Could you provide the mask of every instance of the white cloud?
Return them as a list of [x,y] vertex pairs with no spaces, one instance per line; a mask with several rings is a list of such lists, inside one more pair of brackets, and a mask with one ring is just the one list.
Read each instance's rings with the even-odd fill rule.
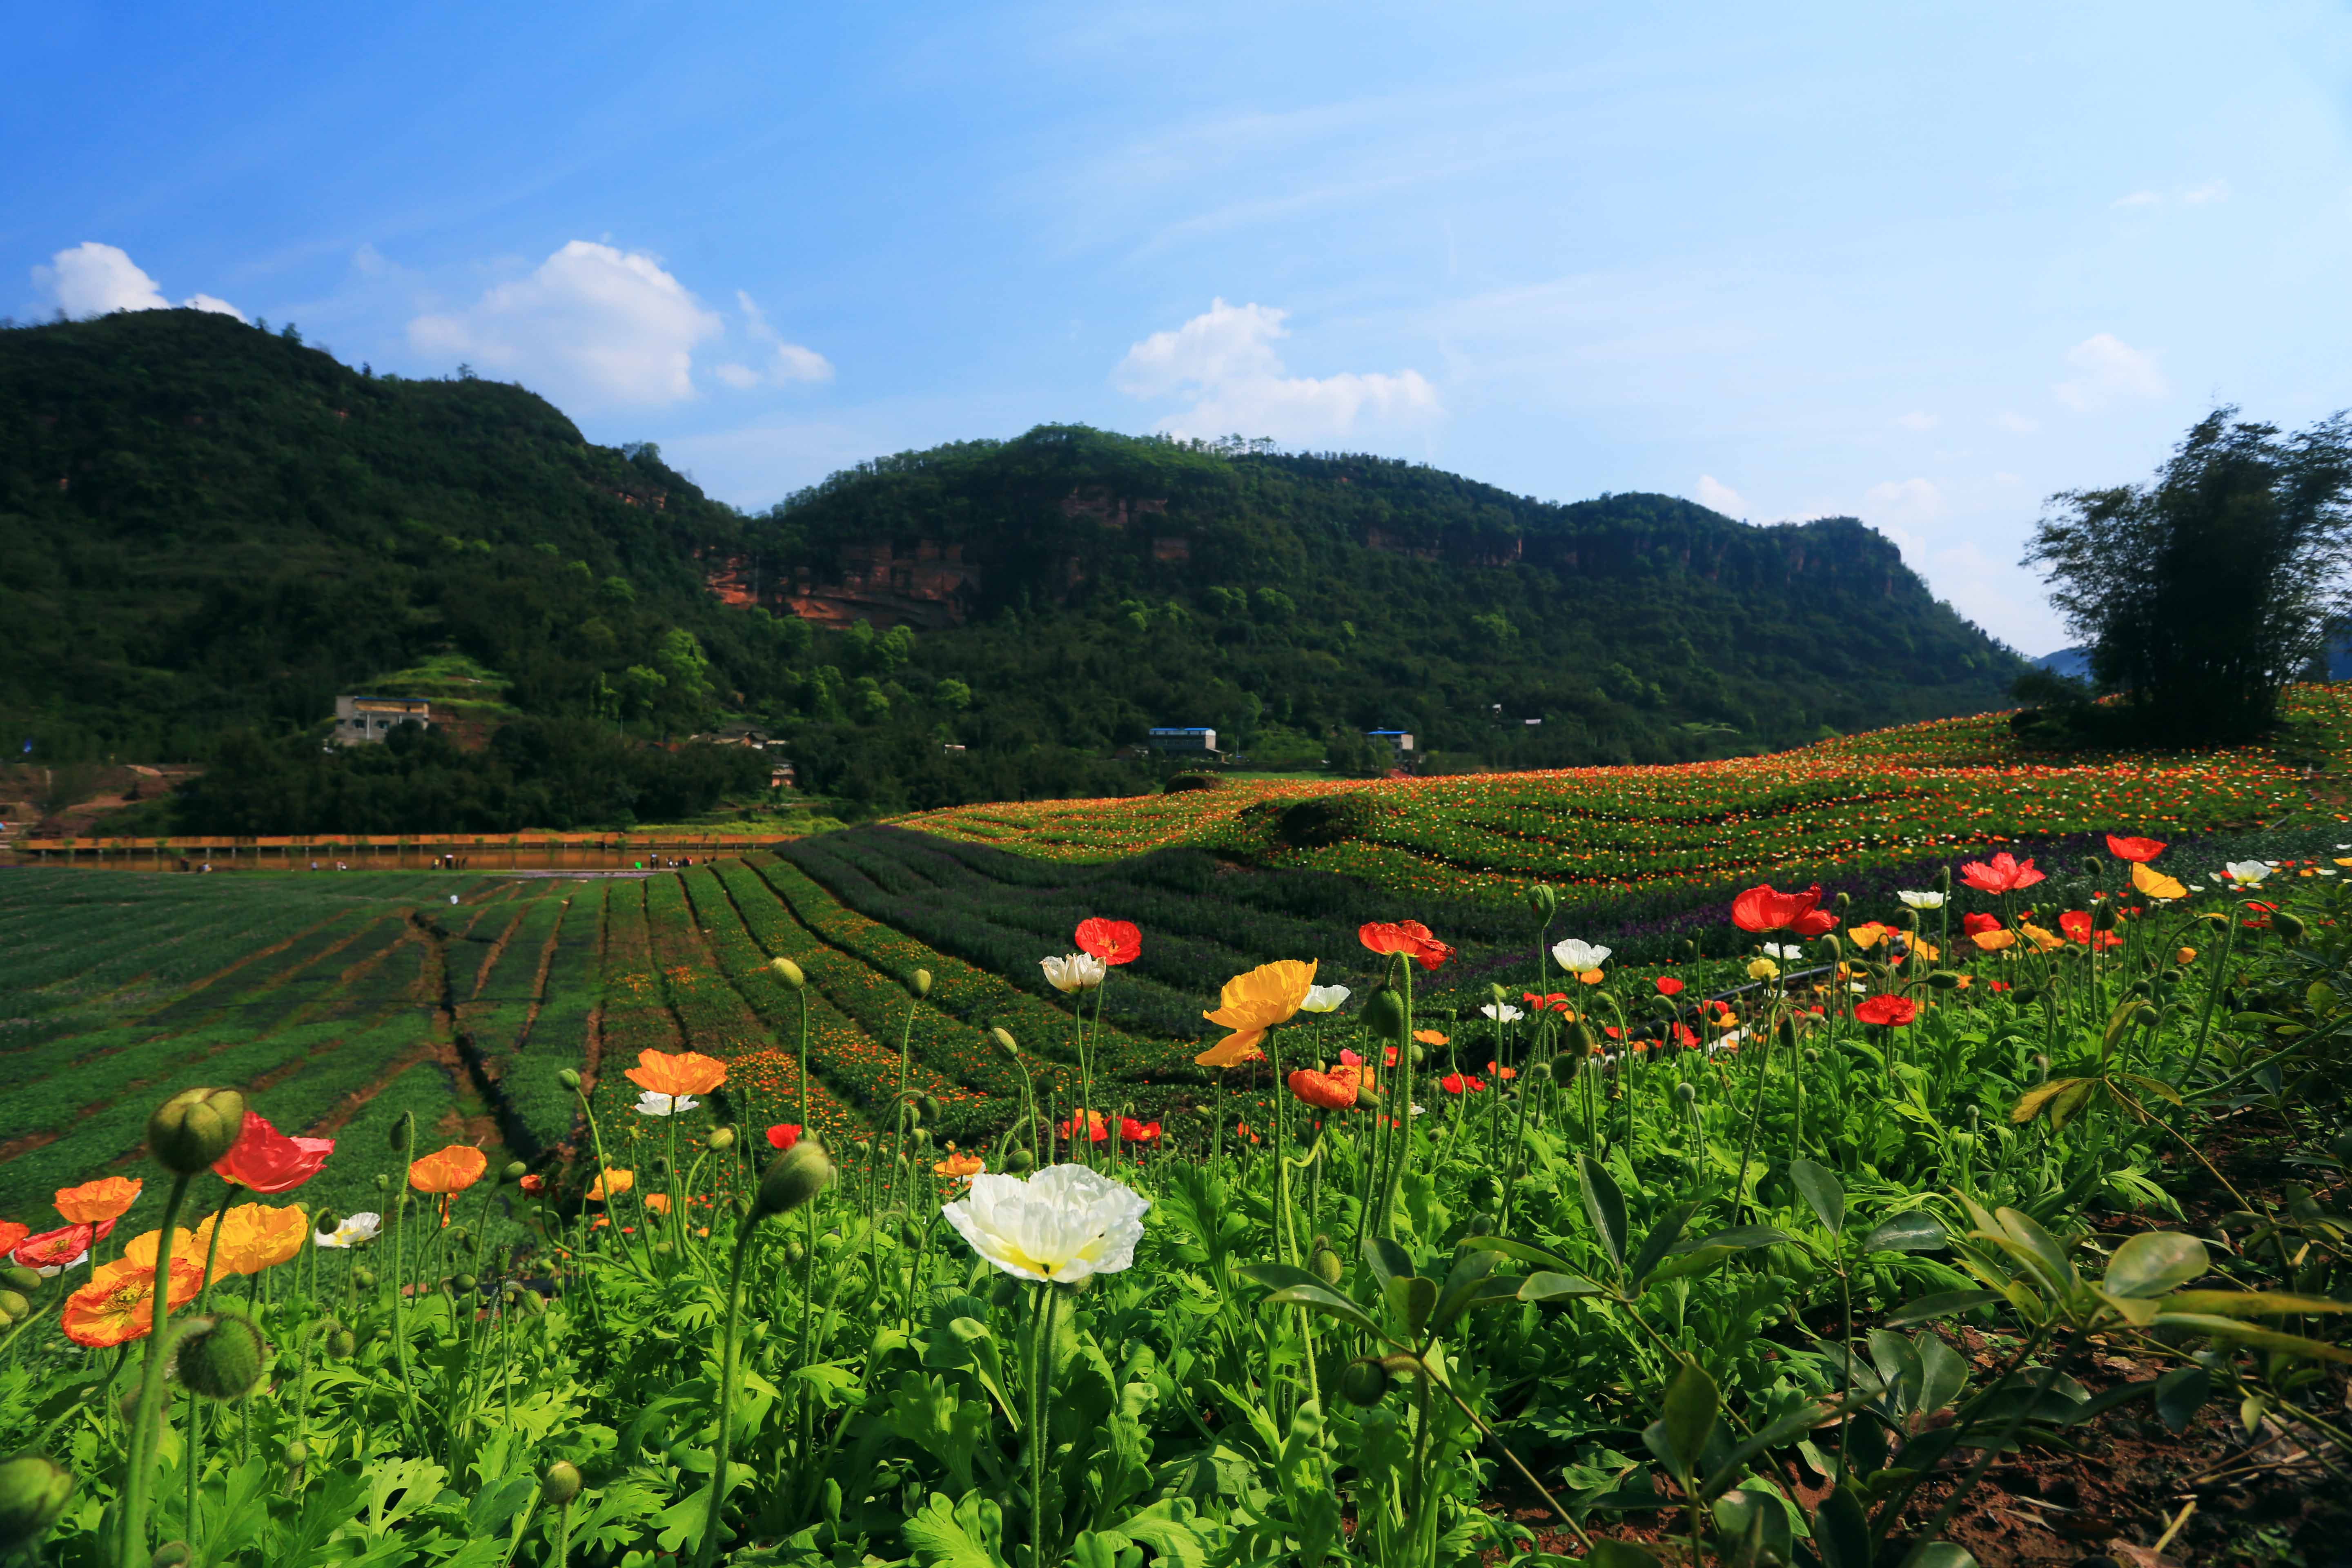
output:
[[2185,205],[2199,205],[2228,199],[2231,193],[2227,181],[2217,180],[2181,192],[2180,199]]
[[1885,482],[1873,486],[1865,493],[1865,502],[1873,510],[1874,521],[1882,517],[1905,525],[1928,525],[1938,520],[1946,510],[1945,499],[1936,484],[1921,477],[1904,480]]
[[2014,412],[2005,410],[1994,416],[1993,423],[2002,429],[2014,434],[2031,434],[2039,430],[2040,426],[2037,421]]
[[2065,363],[2077,373],[2072,379],[2055,384],[2053,390],[2060,401],[2079,413],[2100,408],[2117,395],[2157,397],[2169,390],[2151,353],[2133,349],[2111,334],[2100,332],[2066,352]]
[[1913,411],[1895,417],[1894,424],[1914,432],[1924,433],[1936,427],[1940,422],[1939,416],[1925,411]]
[[1174,435],[1208,437],[1234,434],[1295,441],[1346,434],[1361,419],[1402,425],[1423,423],[1443,415],[1436,389],[1418,372],[1342,374],[1322,378],[1288,376],[1273,343],[1289,333],[1282,324],[1289,312],[1252,303],[1234,308],[1217,297],[1208,312],[1134,343],[1112,374],[1115,386],[1138,398],[1181,397],[1192,406],[1160,421],[1157,427]]
[[419,315],[408,324],[409,341],[420,352],[449,355],[547,384],[540,388],[609,404],[660,405],[693,397],[692,356],[697,345],[723,332],[722,321],[650,256],[574,239],[527,276],[492,288],[463,312]]
[[2159,204],[2162,198],[2153,191],[2143,190],[2131,193],[2114,201],[2111,205],[2118,208],[2148,206]]
[[831,380],[835,369],[822,353],[784,340],[768,321],[762,310],[746,291],[738,290],[736,297],[751,336],[772,350],[765,374],[744,364],[719,365],[716,372],[728,384],[740,388],[754,385],[764,380],[778,384],[795,383],[820,383]]
[[[122,310],[143,310],[173,308],[154,279],[139,268],[122,248],[90,241],[54,254],[48,266],[31,269],[36,284],[49,292],[67,314],[78,317]],[[184,307],[243,318],[243,312],[218,297],[199,293],[181,302]]]
[[1739,493],[1708,475],[1701,474],[1696,489],[1696,499],[1699,504],[1727,516],[1745,517],[1747,510],[1747,501]]
[[2181,205],[2195,206],[2227,200],[2231,193],[2227,181],[2217,179],[2197,186],[2176,188],[2169,195],[2151,190],[2138,190],[2117,199],[2110,205],[2116,208],[2136,208],[2163,206],[2177,201]]

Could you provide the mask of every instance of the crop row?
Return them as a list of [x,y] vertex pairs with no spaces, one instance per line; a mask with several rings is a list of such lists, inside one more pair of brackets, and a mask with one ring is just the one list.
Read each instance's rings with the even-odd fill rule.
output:
[[[653,955],[646,921],[644,880],[615,882],[607,899],[602,1029],[602,1053],[608,1063],[629,1063],[645,1048],[670,1052],[681,1049],[680,1039]],[[616,1079],[618,1070],[608,1068],[602,1079]]]

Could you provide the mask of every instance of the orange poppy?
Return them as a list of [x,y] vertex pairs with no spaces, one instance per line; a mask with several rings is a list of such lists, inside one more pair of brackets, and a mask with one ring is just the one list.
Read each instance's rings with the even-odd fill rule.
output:
[[606,1168],[593,1184],[586,1195],[589,1200],[604,1200],[628,1193],[634,1187],[634,1173],[632,1170]]
[[232,1205],[221,1217],[221,1241],[216,1254],[210,1247],[214,1221],[208,1216],[194,1232],[189,1255],[194,1259],[213,1256],[215,1278],[247,1275],[289,1261],[299,1255],[310,1228],[306,1211],[299,1205],[273,1208],[257,1204]]
[[480,1149],[467,1145],[452,1145],[413,1162],[409,1171],[409,1184],[422,1194],[446,1195],[466,1190],[480,1179],[487,1168],[487,1154]]
[[1360,1086],[1359,1070],[1354,1068],[1344,1065],[1328,1073],[1308,1069],[1295,1070],[1288,1075],[1287,1081],[1293,1095],[1306,1103],[1328,1110],[1338,1110],[1352,1108],[1357,1100]]
[[1197,1064],[1221,1068],[1234,1066],[1263,1055],[1258,1045],[1266,1030],[1291,1018],[1304,1002],[1314,982],[1317,963],[1286,960],[1265,964],[1229,980],[1222,990],[1219,1009],[1202,1014],[1204,1018],[1234,1032],[1194,1058]]
[[31,1234],[30,1226],[15,1221],[0,1221],[0,1256],[10,1253]]
[[1515,1068],[1499,1066],[1494,1061],[1490,1060],[1488,1067],[1497,1079],[1503,1080],[1513,1080],[1518,1076]]
[[728,1073],[726,1066],[713,1058],[690,1051],[673,1055],[646,1048],[639,1053],[638,1066],[626,1069],[625,1076],[644,1089],[672,1098],[706,1095],[724,1083]]
[[951,1179],[960,1178],[966,1179],[983,1171],[985,1163],[977,1155],[951,1152],[946,1158],[934,1163],[933,1169],[935,1175]]
[[1369,922],[1360,926],[1360,942],[1369,950],[1384,955],[1402,952],[1428,970],[1434,970],[1454,956],[1454,948],[1436,939],[1425,925],[1414,921],[1393,922]]
[[95,1225],[118,1218],[130,1208],[142,1188],[142,1179],[108,1176],[56,1191],[55,1204],[61,1215],[72,1223]]
[[1414,1031],[1413,1038],[1423,1044],[1433,1047],[1442,1047],[1450,1043],[1448,1036],[1433,1028]]
[[670,1199],[667,1193],[653,1192],[644,1195],[641,1201],[646,1208],[657,1214],[667,1215],[670,1209]]
[[[151,1333],[156,1278],[152,1259],[143,1265],[123,1258],[98,1268],[91,1280],[67,1298],[59,1326],[72,1342],[89,1348],[113,1347]],[[203,1272],[199,1265],[175,1255],[170,1263],[167,1307],[175,1309],[194,1300],[203,1286]]]

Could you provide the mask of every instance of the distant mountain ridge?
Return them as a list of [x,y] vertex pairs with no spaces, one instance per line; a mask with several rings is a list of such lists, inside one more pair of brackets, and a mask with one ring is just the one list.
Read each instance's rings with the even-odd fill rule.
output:
[[883,806],[1144,786],[1150,774],[1107,759],[1155,724],[1211,724],[1265,760],[1374,766],[1362,730],[1403,727],[1442,758],[1533,765],[1713,756],[1997,705],[2023,662],[1937,600],[1888,542],[1852,518],[1755,528],[1664,495],[1547,503],[1422,466],[1360,455],[1283,455],[1059,426],[873,460],[751,516],[710,500],[649,447],[598,447],[544,400],[509,384],[366,375],[299,342],[219,316],[177,310],[0,331],[0,614],[24,634],[0,641],[0,738],[34,738],[39,754],[201,759],[234,732],[292,736],[323,721],[337,693],[376,674],[460,657],[497,673],[516,712],[677,736],[738,715],[787,739],[806,782]]

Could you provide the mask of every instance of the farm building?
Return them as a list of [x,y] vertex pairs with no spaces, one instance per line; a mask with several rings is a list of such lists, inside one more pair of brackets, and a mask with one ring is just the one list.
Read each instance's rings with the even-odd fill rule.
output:
[[331,739],[336,745],[381,742],[396,724],[408,723],[432,728],[428,700],[422,699],[345,695],[336,698],[336,725]]
[[1214,752],[1217,748],[1217,731],[1212,728],[1190,727],[1154,727],[1148,731],[1147,742],[1154,751]]

